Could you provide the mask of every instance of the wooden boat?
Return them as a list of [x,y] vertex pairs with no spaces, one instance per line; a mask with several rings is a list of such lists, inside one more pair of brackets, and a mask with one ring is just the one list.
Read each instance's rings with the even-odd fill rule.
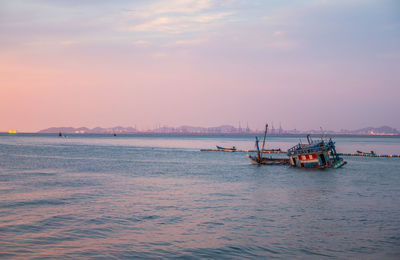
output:
[[283,158],[271,158],[273,157],[267,158],[263,158],[265,157],[258,158],[258,156],[254,156],[248,155],[247,156],[250,160],[252,164],[272,165],[289,165],[289,159]]
[[376,155],[374,151],[372,151],[368,153],[369,152],[364,152],[357,150],[358,155],[359,154],[366,155]]
[[[266,128],[263,141],[262,149],[260,151],[259,144],[259,140],[257,136],[256,139],[255,145],[257,150],[256,151],[256,155],[247,155],[247,156],[253,164],[264,165],[289,165],[289,159],[283,158],[274,158],[270,157],[264,158],[263,155],[266,151],[265,149],[264,151],[265,144],[265,140],[268,128],[268,124],[266,124]],[[273,151],[280,152],[280,149],[273,149],[269,151]]]
[[227,151],[236,151],[236,147],[235,146],[227,148],[226,147],[216,146],[218,150]]
[[307,168],[339,168],[348,163],[342,159],[337,153],[335,147],[335,143],[330,138],[329,140],[321,138],[321,141],[312,141],[309,135],[307,136],[308,144],[304,144],[300,143],[294,146],[288,150],[287,154],[289,157],[290,164],[292,167]]

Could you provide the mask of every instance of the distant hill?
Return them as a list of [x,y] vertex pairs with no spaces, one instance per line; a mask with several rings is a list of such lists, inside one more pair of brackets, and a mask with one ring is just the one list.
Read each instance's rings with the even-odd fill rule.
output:
[[360,129],[354,130],[341,130],[341,133],[352,134],[371,135],[399,135],[400,133],[398,130],[389,126],[383,126],[379,127],[368,127]]

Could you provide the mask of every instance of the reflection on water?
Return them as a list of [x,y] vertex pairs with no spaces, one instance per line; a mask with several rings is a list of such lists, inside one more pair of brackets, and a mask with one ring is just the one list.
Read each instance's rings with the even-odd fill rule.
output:
[[[398,258],[400,254],[400,207],[397,201],[400,194],[400,159],[380,158],[348,158],[349,164],[338,170],[308,170],[283,167],[258,167],[250,164],[244,153],[213,153],[199,152],[198,148],[212,148],[215,144],[230,145],[246,149],[251,148],[253,140],[249,137],[144,137],[72,136],[66,139],[42,135],[20,136],[3,136],[0,141],[0,256],[12,258],[89,258],[173,258],[177,257],[200,258],[322,258],[327,257],[350,258]],[[337,138],[338,147],[357,150],[360,145],[386,153],[395,152],[399,147],[399,139]],[[270,145],[276,147],[290,146],[296,138],[275,138]]]

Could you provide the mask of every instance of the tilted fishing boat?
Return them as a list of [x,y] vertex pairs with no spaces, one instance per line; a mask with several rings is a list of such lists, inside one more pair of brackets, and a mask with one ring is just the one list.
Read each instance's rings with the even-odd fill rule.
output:
[[292,167],[307,168],[339,168],[348,163],[342,159],[336,152],[335,143],[330,138],[329,140],[321,138],[320,141],[312,141],[309,135],[307,137],[308,144],[304,144],[300,143],[294,146],[288,150],[287,154],[289,157],[290,164]]
[[[284,158],[280,158],[264,157],[263,156],[266,150],[264,150],[265,142],[265,140],[268,128],[268,124],[266,124],[266,128],[263,141],[262,149],[260,151],[259,144],[259,140],[257,136],[256,139],[255,145],[257,150],[256,151],[256,155],[247,155],[247,156],[253,164],[272,165],[289,165],[289,159]],[[273,151],[280,152],[280,149],[273,149],[268,151]]]

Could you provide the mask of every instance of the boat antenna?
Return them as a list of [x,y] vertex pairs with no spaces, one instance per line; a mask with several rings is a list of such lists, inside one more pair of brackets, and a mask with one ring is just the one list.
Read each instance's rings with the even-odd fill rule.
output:
[[324,140],[325,137],[325,142],[327,142],[327,137],[325,132],[321,126],[320,128],[322,133],[322,137],[321,138],[323,142]]
[[310,145],[312,142],[310,135],[309,133],[307,136],[307,140]]
[[267,133],[268,128],[268,124],[266,124],[266,129],[265,130],[263,142],[261,154],[262,155],[264,151],[265,141]]

